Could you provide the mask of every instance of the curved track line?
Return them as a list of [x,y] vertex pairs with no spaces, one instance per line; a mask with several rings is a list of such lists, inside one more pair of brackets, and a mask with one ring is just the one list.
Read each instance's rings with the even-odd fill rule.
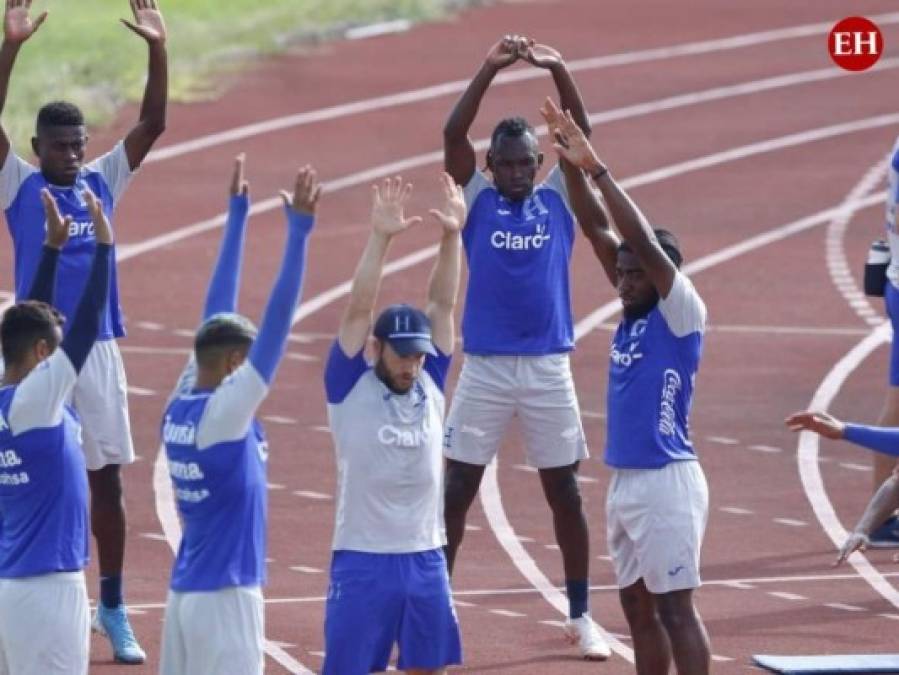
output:
[[[800,432],[797,456],[799,472],[804,491],[820,524],[837,549],[841,547],[848,533],[839,520],[825,489],[818,459],[819,449],[819,437],[811,432]],[[814,395],[808,409],[826,410],[851,374],[877,347],[890,342],[892,331],[889,322],[877,327],[842,358],[827,375]],[[855,552],[847,560],[865,581],[893,605],[899,609],[899,593],[879,571],[861,553]]]
[[[447,82],[418,89],[351,102],[271,119],[199,137],[188,141],[161,147],[148,155],[145,164],[162,161],[200,150],[290,128],[429,100],[462,92],[470,84],[468,79]],[[568,62],[569,69],[574,72],[599,69],[685,56],[711,53],[816,35],[830,31],[831,23],[817,23],[669,46],[576,60]],[[502,73],[494,79],[493,86],[529,80],[548,76],[545,72],[528,69]],[[870,17],[876,23],[885,25],[899,23],[899,13],[887,13]]]
[[[844,241],[845,235],[852,218],[852,212],[840,212],[828,226],[825,241],[827,268],[833,284],[857,315],[870,326],[876,326],[883,322],[884,318],[872,305],[858,285],[853,274],[846,256]],[[846,201],[854,201],[865,196],[881,184],[886,175],[890,157],[886,155],[869,169],[846,197]]]

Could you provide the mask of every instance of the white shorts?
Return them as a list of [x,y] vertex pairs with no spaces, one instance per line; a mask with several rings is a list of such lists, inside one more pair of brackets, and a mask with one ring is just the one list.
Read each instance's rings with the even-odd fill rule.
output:
[[97,341],[90,352],[77,380],[73,393],[72,402],[81,420],[83,445],[87,469],[93,471],[111,464],[126,465],[134,462],[134,451],[129,419],[126,376],[120,351],[116,339]]
[[588,454],[568,353],[537,356],[488,356],[466,355],[447,419],[443,453],[448,458],[476,465],[488,465],[496,454],[510,420],[516,415],[520,418],[526,449],[527,464],[539,469],[566,466],[587,458]]
[[675,461],[660,469],[618,469],[613,471],[606,502],[608,547],[612,557],[619,589],[629,587],[642,578],[648,590],[655,594],[700,587],[700,551],[708,514],[708,489],[706,479],[698,461]]
[[49,574],[25,578],[0,580],[0,675],[83,675],[88,673],[90,628],[90,611],[83,571]]
[[164,617],[159,675],[256,675],[264,670],[264,608],[262,590],[258,587],[233,587],[209,592],[182,592],[169,591]]

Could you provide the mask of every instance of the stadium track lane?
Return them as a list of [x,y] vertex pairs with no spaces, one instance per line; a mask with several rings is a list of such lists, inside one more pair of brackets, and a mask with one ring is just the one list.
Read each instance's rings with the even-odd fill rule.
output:
[[[696,433],[710,477],[715,505],[748,504],[763,515],[738,529],[734,515],[713,511],[706,553],[706,574],[717,577],[722,570],[821,570],[830,557],[829,545],[818,529],[771,525],[770,517],[792,517],[812,523],[787,452],[769,457],[741,452],[750,442],[791,447],[777,424],[785,407],[803,402],[851,339],[778,337],[762,340],[729,335],[710,338],[697,401]],[[680,179],[639,190],[638,201],[681,232],[689,258],[835,203],[889,143],[890,130],[879,130]],[[329,54],[299,60],[275,59],[239,82],[220,106],[179,107],[172,116],[170,143],[191,128],[207,130],[229,115],[252,113],[246,101],[262,101],[259,88],[319,77],[323,65],[344,62],[335,88],[311,87],[302,107],[313,107],[326,94],[340,100],[357,85],[338,86],[361,63],[367,64],[369,86],[382,92],[401,89],[390,77],[423,84],[467,75],[490,40],[504,31],[512,11],[521,25],[572,54],[593,44],[598,22],[575,21],[572,27],[540,29],[560,6],[536,3],[479,10],[462,16],[463,26],[428,26],[403,36],[324,48]],[[331,521],[331,503],[292,495],[293,490],[334,490],[328,435],[308,428],[325,422],[318,380],[320,364],[290,361],[262,415],[300,420],[300,425],[267,423],[273,440],[271,480],[287,487],[272,491],[272,596],[322,593],[325,575],[290,571],[288,565],[325,569]],[[867,78],[803,89],[802,107],[788,91],[764,98],[761,107],[716,104],[618,125],[603,132],[603,148],[621,176],[725,147],[775,135],[767,129],[797,130],[863,115],[832,96],[859,88],[866,115],[890,110]],[[824,271],[822,235],[814,230],[697,278],[719,323],[781,323],[797,325],[856,325],[854,315],[835,301]],[[821,602],[882,606],[864,584],[845,584],[804,603],[738,589],[725,593],[701,591],[699,601],[715,640],[715,652],[737,658],[734,673],[749,652],[765,648],[814,649],[826,644],[883,644],[892,622],[835,609],[822,616]],[[536,622],[559,618],[537,597],[506,604],[460,608],[471,672],[586,672],[598,667],[571,659],[554,629]],[[129,598],[160,600],[170,557],[164,542],[140,536],[157,532],[149,480],[159,408],[183,358],[127,355],[131,383],[160,393],[133,399],[135,435],[144,460],[128,473],[131,522]],[[205,235],[122,268],[124,302],[131,315],[132,342],[185,346],[187,338],[137,328],[137,320],[156,321],[168,327],[192,327],[216,237]],[[118,222],[128,224],[123,243],[219,208],[231,147],[147,168],[124,204]],[[345,163],[357,168],[439,145],[438,131],[449,102],[442,100],[391,116],[354,119],[326,134],[294,134],[307,157],[336,174]],[[841,16],[837,2],[773,15],[760,4],[736,26],[733,12],[719,13],[711,3],[695,3],[705,20],[687,25],[664,21],[670,9],[659,4],[654,25],[634,25],[631,10],[610,7],[603,16],[603,53],[773,27],[772,16],[787,25]],[[537,540],[527,548],[550,578],[558,577],[558,553],[542,548],[549,541],[546,509],[533,499],[534,479],[511,467],[521,455],[506,446],[499,475],[506,509],[517,532]],[[491,537],[479,512],[459,566],[458,588],[519,586],[521,581]],[[613,74],[578,76],[592,110],[648,99],[679,81],[664,71],[684,64],[672,61],[629,71],[646,89],[613,94]],[[283,606],[268,609],[268,637],[296,645],[286,649],[312,668],[317,663],[309,651],[321,648],[320,614]],[[281,236],[277,215],[254,222],[247,253],[244,307],[258,308],[273,273],[265,259],[276,250]],[[588,337],[574,358],[583,408],[601,411],[607,334]],[[289,133],[245,144],[256,195],[267,195],[295,162],[277,151]],[[441,33],[470,41],[473,58],[462,65],[435,58],[419,71],[377,70],[377,64],[398,61]],[[306,296],[345,278],[348,272],[326,260],[355,258],[358,240],[314,249]],[[577,317],[611,297],[609,291],[592,289],[597,270],[581,245],[573,269]],[[359,188],[340,196],[340,205],[326,206],[319,232],[360,222],[366,212],[367,191]],[[483,121],[506,109],[530,110],[547,83],[511,86],[484,109]],[[595,459],[584,469],[601,483],[586,484],[596,555],[603,554],[601,499],[605,476]],[[597,596],[596,617],[613,631],[625,628],[612,595]],[[158,649],[159,613],[149,612],[134,619],[151,652]],[[301,331],[328,333],[337,322],[339,304],[299,325]],[[385,284],[384,300],[401,296],[413,279],[424,281],[425,265]],[[865,474],[847,472],[833,477],[857,493],[837,510],[852,515]],[[424,228],[396,249],[395,255],[431,241]],[[602,420],[586,420],[594,453],[601,447]],[[740,447],[720,446],[703,441],[708,434],[740,439]],[[597,561],[592,583],[610,582],[608,563]],[[803,40],[810,52],[809,67],[823,66],[815,40]],[[321,358],[326,341],[291,347]],[[104,672],[105,646],[95,640],[95,671]],[[737,53],[702,61],[714,71],[725,60],[741,61]],[[752,113],[737,126],[720,127],[742,108]],[[778,74],[781,62],[773,53],[761,74]],[[701,207],[677,197],[708,190]],[[620,658],[602,667],[609,672],[631,671]],[[489,614],[496,607],[525,613],[517,618]],[[662,25],[678,26],[677,40],[657,32]],[[413,175],[422,188],[434,173],[421,169]],[[782,289],[764,294],[771,304],[759,309],[760,288]],[[890,9],[882,3],[862,3],[858,11]],[[745,193],[752,186],[745,204],[733,204],[733,195]],[[562,4],[584,14],[589,2]],[[166,279],[152,302],[153,279]],[[659,120],[677,133],[658,133]],[[797,269],[810,272],[799,287]],[[653,72],[655,82],[636,76]]]

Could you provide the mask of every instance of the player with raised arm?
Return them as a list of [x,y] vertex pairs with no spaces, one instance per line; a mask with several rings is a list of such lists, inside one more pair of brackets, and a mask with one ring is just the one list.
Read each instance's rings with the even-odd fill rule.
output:
[[572,110],[586,134],[590,129],[583,102],[564,60],[556,50],[519,35],[507,35],[492,47],[480,69],[452,111],[443,131],[445,169],[464,190],[468,214],[462,237],[469,266],[469,281],[462,322],[465,360],[448,416],[444,451],[447,459],[445,501],[448,561],[451,572],[464,535],[466,514],[478,491],[486,466],[495,456],[512,416],[520,418],[528,464],[536,468],[552,515],[556,539],[561,550],[569,611],[564,634],[589,659],[604,660],[611,652],[589,616],[589,534],[577,480],[578,463],[588,456],[569,359],[574,340],[569,284],[569,267],[575,236],[575,224],[563,171],[555,166],[542,183],[536,184],[536,175],[543,161],[534,129],[521,116],[502,120],[494,129],[485,161],[493,180],[477,168],[475,151],[468,133],[490,84],[499,71],[521,59],[551,72],[563,108]]
[[161,430],[184,533],[173,566],[164,620],[160,674],[165,675],[255,675],[263,671],[264,613],[262,587],[266,581],[267,497],[267,444],[261,424],[254,417],[267,394],[284,351],[304,275],[307,243],[321,189],[314,170],[306,165],[298,174],[292,196],[282,191],[288,233],[282,261],[258,334],[250,320],[236,313],[244,232],[249,206],[242,156],[237,160],[223,241],[209,285],[201,325],[195,337],[193,359],[164,412]]
[[593,214],[605,212],[591,189],[580,196],[595,201],[592,210],[577,214],[607,275],[613,270],[624,313],[612,341],[608,378],[606,463],[613,471],[606,504],[608,544],[614,563],[621,601],[633,638],[637,672],[641,675],[667,675],[673,657],[678,674],[700,675],[710,672],[710,649],[707,633],[693,602],[693,592],[700,584],[700,550],[708,514],[708,487],[689,434],[689,418],[696,375],[700,361],[707,314],[705,304],[690,281],[679,269],[683,259],[676,238],[666,230],[652,228],[638,207],[613,178],[607,166],[598,157],[570,111],[561,112],[549,99],[542,110],[556,138],[555,148],[560,156],[589,175],[600,191],[610,217],[623,240],[620,244],[604,214],[594,221]]
[[[325,381],[330,426],[334,440],[338,472],[338,499],[325,623],[325,675],[361,675],[385,670],[394,644],[399,645],[398,669],[419,675],[444,673],[447,666],[461,663],[460,633],[451,597],[444,547],[446,540],[442,515],[444,388],[454,344],[454,312],[460,279],[460,231],[466,215],[462,191],[446,174],[443,179],[445,207],[430,212],[443,228],[438,254],[429,282],[425,312],[403,303],[386,307],[374,321],[373,312],[391,239],[422,218],[406,218],[403,210],[413,187],[397,178],[385,180],[381,188],[374,187],[371,233],[354,275],[349,302],[326,364]],[[375,363],[367,363],[363,348],[370,339]]]
[[[15,286],[17,299],[23,298],[35,274],[41,250],[44,223],[39,194],[46,188],[51,191],[63,215],[72,217],[69,240],[61,252],[55,300],[63,314],[72,314],[90,267],[96,244],[94,229],[82,194],[88,188],[98,197],[108,219],[134,173],[165,128],[167,93],[166,29],[155,0],[129,0],[134,20],[122,22],[147,43],[149,52],[147,82],[137,124],[112,151],[84,165],[88,136],[81,111],[71,103],[59,100],[44,105],[38,113],[32,147],[40,165],[36,168],[12,151],[7,133],[0,126],[0,197],[13,242],[15,258]],[[98,341],[81,371],[73,395],[73,404],[81,419],[91,498],[91,527],[97,542],[100,573],[100,598],[93,628],[109,635],[116,661],[141,664],[146,658],[131,629],[123,602],[122,580],[126,534],[126,520],[122,493],[121,466],[134,461],[124,368],[116,339],[125,335],[118,295],[114,255],[109,298]],[[6,0],[3,43],[0,47],[0,113],[5,105],[11,75],[18,53],[47,17],[47,11],[33,19],[30,14],[31,0]]]
[[46,238],[28,299],[9,307],[0,323],[0,341],[6,367],[0,387],[0,673],[19,675],[76,675],[88,673],[90,616],[83,569],[88,561],[88,487],[78,419],[66,403],[98,334],[106,305],[112,261],[112,234],[98,198],[88,191],[83,195],[96,232],[95,258],[70,325],[63,338],[63,317],[52,305],[58,258],[68,238],[71,218],[62,216],[49,190],[40,192],[46,219]]

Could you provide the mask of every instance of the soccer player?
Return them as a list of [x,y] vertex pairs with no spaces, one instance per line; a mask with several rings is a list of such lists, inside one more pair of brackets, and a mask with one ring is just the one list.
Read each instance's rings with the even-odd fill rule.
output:
[[[784,420],[792,431],[808,430],[832,440],[845,440],[869,449],[895,460],[899,455],[899,428],[894,427],[868,426],[843,422],[825,412],[806,411],[795,413]],[[849,535],[841,548],[836,564],[842,564],[853,551],[879,547],[871,540],[871,535],[885,519],[899,508],[899,469],[896,469],[878,488],[854,529]]]
[[[82,194],[87,187],[97,195],[108,218],[132,176],[165,126],[167,93],[166,30],[155,0],[130,0],[135,20],[122,22],[149,44],[148,77],[138,123],[112,151],[85,165],[84,158],[88,138],[82,113],[74,104],[60,101],[46,104],[38,113],[32,147],[40,166],[34,167],[15,154],[6,133],[0,127],[0,199],[14,244],[16,297],[23,298],[35,274],[40,255],[44,224],[40,201],[40,190],[49,187],[63,214],[72,218],[69,241],[61,252],[55,302],[63,314],[71,315],[87,277],[96,244],[94,230]],[[109,636],[116,661],[139,664],[146,658],[130,627],[123,601],[122,580],[126,527],[120,468],[134,461],[128,410],[126,377],[116,339],[125,335],[118,296],[114,258],[108,304],[98,340],[79,375],[72,399],[81,420],[91,498],[91,528],[97,542],[100,573],[100,598],[93,628]],[[23,44],[36,32],[47,16],[45,12],[32,21],[29,11],[32,0],[6,0],[3,43],[0,47],[0,112],[4,106],[13,65]]]
[[522,425],[528,464],[537,468],[546,500],[551,508],[556,539],[562,555],[570,613],[564,630],[568,641],[578,644],[584,658],[600,660],[609,657],[610,651],[589,616],[589,535],[577,480],[578,463],[588,456],[568,354],[574,348],[573,325],[569,290],[569,266],[575,235],[565,178],[558,166],[552,169],[543,183],[534,185],[543,157],[533,128],[521,117],[504,119],[495,127],[485,162],[493,181],[477,168],[475,151],[468,133],[488,86],[499,71],[520,59],[551,72],[563,107],[572,111],[586,134],[590,129],[582,99],[562,57],[553,48],[510,34],[491,47],[485,61],[451,113],[444,129],[444,157],[446,170],[463,189],[469,214],[462,235],[469,268],[469,279],[462,324],[465,360],[448,416],[444,451],[447,459],[445,501],[448,564],[451,572],[464,534],[466,514],[477,492],[487,464],[494,458],[511,419],[517,415]]
[[247,186],[242,176],[243,159],[238,158],[224,238],[208,290],[201,325],[196,334],[193,359],[165,411],[161,430],[184,532],[173,567],[164,620],[160,669],[161,675],[255,675],[263,671],[264,613],[262,587],[266,581],[267,469],[268,445],[255,413],[266,396],[282,356],[301,288],[308,239],[321,189],[314,170],[307,166],[298,172],[293,195],[282,192],[288,233],[282,263],[258,333],[248,318],[235,314],[245,226],[249,206]]
[[[886,203],[886,234],[892,260],[887,270],[887,282],[885,288],[885,309],[893,327],[894,336],[899,334],[899,138],[893,147],[889,161]],[[879,418],[877,422],[878,426],[893,427],[899,425],[899,338],[892,338],[887,390]],[[894,513],[885,513],[882,523],[876,523],[870,534],[868,545],[878,548],[899,548],[899,517]],[[877,451],[872,454],[873,488],[875,492],[892,476],[897,466],[895,456]]]
[[98,198],[88,191],[83,195],[95,229],[96,243],[93,260],[82,295],[64,339],[62,335],[63,316],[51,305],[60,250],[66,243],[72,219],[62,217],[49,190],[40,192],[46,219],[46,239],[29,297],[7,309],[0,323],[0,339],[5,367],[0,394],[0,617],[0,673],[18,675],[80,675],[88,672],[90,616],[83,569],[89,560],[87,482],[78,418],[66,404],[100,329],[107,301],[112,258],[112,234]]
[[[706,306],[688,278],[679,269],[683,259],[676,239],[668,230],[653,230],[637,206],[621,188],[597,155],[570,112],[561,113],[549,99],[542,111],[556,137],[555,149],[564,159],[592,177],[624,242],[619,243],[605,216],[593,221],[587,212],[577,214],[607,275],[613,270],[624,313],[612,341],[608,379],[606,464],[613,469],[606,505],[608,544],[613,559],[622,606],[631,630],[638,674],[645,675],[668,674],[672,656],[678,673],[696,675],[710,672],[710,650],[708,636],[693,603],[693,590],[700,585],[700,550],[708,513],[708,487],[689,434],[689,417],[706,322]],[[568,184],[571,190],[581,193],[572,202],[591,199],[593,193],[583,174]],[[592,198],[596,212],[602,210],[598,199]]]
[[[325,675],[361,675],[385,670],[394,644],[399,646],[398,669],[419,675],[444,673],[446,666],[461,663],[460,637],[443,549],[445,538],[442,514],[444,387],[454,343],[453,313],[460,282],[460,231],[466,215],[462,191],[446,174],[443,179],[446,203],[442,211],[430,211],[443,227],[438,256],[429,282],[425,312],[405,304],[387,306],[373,322],[373,312],[387,252],[392,238],[422,219],[405,217],[404,208],[413,187],[397,178],[374,188],[371,233],[355,273],[348,305],[326,364],[325,381],[330,426],[335,444],[338,472],[337,509],[325,623]],[[374,363],[367,363],[363,348],[370,339]]]

